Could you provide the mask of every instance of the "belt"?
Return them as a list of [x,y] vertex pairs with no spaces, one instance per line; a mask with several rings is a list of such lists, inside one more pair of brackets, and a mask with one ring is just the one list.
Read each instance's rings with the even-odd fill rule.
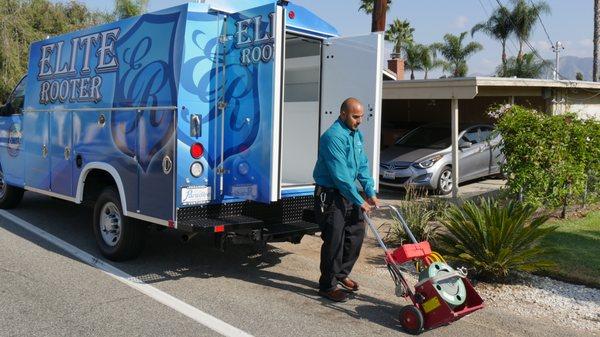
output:
[[339,190],[335,188],[325,187],[320,185],[316,185],[315,191],[317,195],[318,195],[322,193],[339,193]]

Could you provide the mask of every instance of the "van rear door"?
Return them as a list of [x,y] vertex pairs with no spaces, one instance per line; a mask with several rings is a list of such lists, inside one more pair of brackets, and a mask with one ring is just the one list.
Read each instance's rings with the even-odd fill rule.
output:
[[343,38],[333,38],[326,41],[323,47],[322,66],[321,134],[322,134],[333,124],[338,117],[341,103],[348,97],[355,97],[363,103],[365,111],[363,121],[359,128],[364,137],[364,147],[369,159],[370,170],[377,190],[379,175],[379,159],[382,89],[382,64],[383,36],[380,32],[372,35]]
[[218,105],[221,141],[217,171],[220,176],[219,189],[221,198],[227,198],[250,200],[266,203],[278,200],[280,173],[280,126],[282,98],[282,78],[285,32],[284,8],[275,4],[270,4],[230,15],[226,20],[222,36],[227,36],[226,49],[223,64],[217,77],[223,78],[220,86],[221,92]]

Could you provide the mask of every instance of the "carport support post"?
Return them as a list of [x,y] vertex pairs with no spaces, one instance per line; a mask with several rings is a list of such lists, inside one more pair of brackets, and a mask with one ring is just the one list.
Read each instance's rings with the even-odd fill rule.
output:
[[459,116],[458,99],[453,98],[451,101],[451,117],[452,151],[452,197],[456,199],[458,198],[459,186],[458,188],[459,176],[459,163],[458,142]]

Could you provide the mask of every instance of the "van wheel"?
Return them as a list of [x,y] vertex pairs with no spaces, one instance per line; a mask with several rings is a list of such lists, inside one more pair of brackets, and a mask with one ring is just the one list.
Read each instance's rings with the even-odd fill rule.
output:
[[23,189],[18,187],[12,186],[7,184],[4,178],[3,172],[0,169],[0,209],[8,209],[16,207],[22,199],[24,191]]
[[453,185],[452,176],[452,171],[450,167],[444,167],[442,170],[438,179],[438,187],[436,191],[438,195],[445,195],[449,194],[452,190]]
[[113,187],[108,187],[103,190],[95,203],[93,227],[96,240],[102,255],[108,259],[114,261],[122,261],[136,257],[142,250],[144,243],[145,235],[144,226],[134,219],[128,218],[123,215],[121,203],[117,190]]

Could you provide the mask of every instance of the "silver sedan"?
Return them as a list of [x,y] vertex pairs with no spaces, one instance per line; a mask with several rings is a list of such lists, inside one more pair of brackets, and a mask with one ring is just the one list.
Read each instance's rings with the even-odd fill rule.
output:
[[[447,194],[451,192],[453,183],[452,177],[451,130],[450,125],[442,124],[431,124],[418,127],[401,138],[392,146],[382,151],[380,158],[380,185],[385,186],[399,187],[409,185],[428,189],[440,194]],[[482,125],[462,126],[459,135],[459,167],[460,183],[487,176],[500,174],[500,164],[504,160],[498,145],[502,138],[495,132],[493,125],[481,124]]]

